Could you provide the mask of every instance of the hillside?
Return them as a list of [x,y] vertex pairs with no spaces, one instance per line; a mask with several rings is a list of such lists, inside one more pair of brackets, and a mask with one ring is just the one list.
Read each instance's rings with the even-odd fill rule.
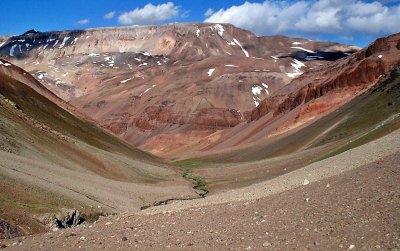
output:
[[28,71],[45,86],[63,100],[69,102],[102,126],[135,146],[161,156],[171,157],[171,149],[183,152],[187,146],[224,129],[233,127],[247,120],[246,112],[253,110],[266,97],[271,96],[305,71],[355,53],[359,48],[334,43],[313,41],[299,38],[291,38],[282,36],[258,37],[251,33],[228,24],[176,24],[172,25],[94,29],[80,31],[44,32],[30,31],[20,36],[11,37],[0,49],[0,55]]
[[[142,206],[173,197],[197,196],[190,183],[184,180],[178,170],[170,166],[163,160],[134,148],[94,125],[76,117],[33,89],[32,84],[37,88],[42,87],[39,82],[32,81],[27,84],[21,81],[32,78],[26,72],[4,60],[0,60],[0,149],[1,189],[5,192],[0,195],[0,218],[17,229],[17,233],[28,234],[45,230],[46,226],[35,219],[41,215],[56,212],[62,208],[76,208],[82,213],[89,215],[116,213],[128,210],[139,210]],[[51,97],[51,92],[45,89],[41,91]]]
[[314,250],[333,250],[396,249],[400,244],[399,207],[400,203],[399,170],[400,132],[398,130],[385,137],[326,160],[313,164],[293,173],[243,189],[232,191],[200,200],[178,203],[151,209],[140,213],[130,213],[104,218],[91,225],[50,233],[45,235],[22,238],[2,242],[12,250],[38,249],[36,250],[114,249],[129,250],[133,248],[147,250],[183,249],[187,250],[222,249],[245,250],[280,250],[304,248]]
[[372,89],[318,120],[290,134],[285,134],[259,141],[255,143],[224,151],[216,151],[211,154],[200,155],[193,159],[178,161],[181,166],[191,169],[193,174],[204,178],[211,193],[223,190],[246,186],[282,175],[302,168],[307,165],[338,154],[388,134],[400,128],[400,118],[399,114],[400,108],[400,95],[399,91],[400,81],[400,67],[398,66]]
[[[262,101],[259,106],[250,112],[247,121],[231,129],[224,131],[215,137],[215,142],[196,145],[192,151],[199,156],[220,153],[230,148],[237,149],[250,148],[256,145],[258,150],[254,150],[253,156],[245,156],[247,150],[243,150],[241,155],[237,155],[238,150],[230,153],[237,156],[236,160],[244,161],[264,158],[308,148],[310,143],[318,137],[323,137],[324,131],[333,129],[346,121],[345,116],[329,121],[326,117],[338,117],[336,114],[342,106],[361,96],[365,99],[371,94],[370,90],[383,82],[392,75],[396,75],[396,68],[400,63],[400,33],[385,38],[379,39],[368,47],[350,56],[319,67],[315,69],[311,69]],[[391,109],[391,107],[385,107],[385,103],[378,102],[383,110]],[[371,108],[376,112],[370,114],[379,115],[380,109]],[[363,121],[357,126],[370,126],[374,123],[368,125]],[[354,102],[346,107],[354,109]],[[387,119],[383,116],[381,120]],[[319,122],[322,117],[323,121]]]

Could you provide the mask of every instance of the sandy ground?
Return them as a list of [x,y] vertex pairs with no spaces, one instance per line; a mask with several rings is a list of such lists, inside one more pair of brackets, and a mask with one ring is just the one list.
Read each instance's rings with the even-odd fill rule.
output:
[[131,249],[152,250],[180,249],[195,250],[291,250],[400,250],[400,169],[400,130],[385,137],[326,160],[308,166],[272,180],[245,188],[212,196],[205,199],[173,204],[149,209],[140,213],[127,213],[102,219],[92,225],[87,225],[72,229],[11,240],[0,245],[10,245],[9,250],[69,250],[84,249],[127,250]]

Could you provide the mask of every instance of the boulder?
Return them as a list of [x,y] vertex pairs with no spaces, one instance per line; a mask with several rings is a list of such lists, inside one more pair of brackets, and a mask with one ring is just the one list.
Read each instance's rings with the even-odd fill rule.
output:
[[68,228],[75,227],[85,222],[85,218],[81,215],[79,211],[75,209],[64,209],[63,207],[59,213],[55,214],[46,214],[39,218],[40,221],[51,229],[58,228]]

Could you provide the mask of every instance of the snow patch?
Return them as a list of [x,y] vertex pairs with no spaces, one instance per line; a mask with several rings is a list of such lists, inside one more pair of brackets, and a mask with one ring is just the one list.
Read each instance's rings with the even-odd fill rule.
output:
[[137,66],[139,67],[143,66],[147,66],[149,64],[145,62]]
[[384,55],[379,55],[378,58],[382,58],[383,56]]
[[255,85],[252,87],[252,91],[253,95],[260,95],[263,88],[257,85]]
[[303,63],[295,59],[293,59],[293,63],[291,63],[292,67],[295,68],[295,71],[291,73],[286,73],[287,76],[291,78],[294,78],[304,73],[300,70],[302,67],[306,67],[307,66]]
[[134,77],[127,79],[119,82],[122,84],[124,84],[128,82],[134,78]]
[[88,55],[91,57],[99,57],[100,55],[101,54],[91,53]]
[[287,76],[291,78],[294,78],[301,75],[303,73],[286,73]]
[[3,65],[7,67],[12,65],[11,64],[1,61],[0,60],[0,65]]
[[233,40],[242,50],[246,57],[249,57],[249,54],[238,41],[237,39],[233,38]]
[[215,27],[215,28],[218,32],[219,36],[221,36],[222,38],[224,31],[225,31],[223,26],[219,24],[217,24],[213,26]]
[[147,89],[142,93],[139,95],[141,96],[149,91],[157,85],[152,85],[151,87]]
[[316,53],[313,51],[309,50],[302,47],[300,47],[294,46],[296,47],[291,47],[289,48],[302,50],[310,53]]
[[197,28],[196,33],[196,35],[199,39],[200,35],[200,29]]
[[268,90],[269,86],[267,84],[263,83],[261,85],[263,86],[266,93],[267,94],[269,95],[269,91]]
[[259,103],[253,96],[253,100],[254,102],[256,107],[260,106],[259,105]]
[[269,95],[268,86],[267,84],[263,83],[259,84],[261,85],[257,84],[253,85],[251,91],[253,95],[253,101],[256,107],[258,107],[261,101],[261,99],[259,95],[261,95],[262,91],[264,90],[267,95]]
[[211,68],[213,69],[209,69],[207,73],[210,78],[215,70],[215,68]]
[[15,49],[17,46],[18,45],[13,45],[10,50],[9,56],[10,55],[12,58],[14,55]]
[[298,70],[302,68],[302,67],[306,67],[307,66],[303,63],[295,59],[294,58],[293,63],[290,64],[297,70]]
[[299,42],[294,42],[291,44],[296,45],[300,45],[304,43]]
[[238,68],[239,66],[229,64],[224,66],[229,67]]
[[3,42],[0,44],[0,48],[1,47],[7,42]]

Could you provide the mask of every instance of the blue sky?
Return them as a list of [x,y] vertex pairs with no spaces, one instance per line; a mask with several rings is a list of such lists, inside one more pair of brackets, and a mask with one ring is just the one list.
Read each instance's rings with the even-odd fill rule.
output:
[[0,34],[21,34],[30,29],[42,31],[80,29],[111,26],[155,24],[161,24],[173,22],[219,22],[231,23],[239,27],[250,30],[258,35],[272,35],[279,34],[313,39],[337,41],[343,43],[364,46],[368,44],[378,37],[400,32],[400,0],[383,0],[379,1],[365,0],[318,0],[306,1],[290,0],[286,1],[270,0],[255,0],[241,1],[237,0],[217,1],[194,0],[188,1],[108,0],[23,0],[13,1],[5,0],[0,2]]

